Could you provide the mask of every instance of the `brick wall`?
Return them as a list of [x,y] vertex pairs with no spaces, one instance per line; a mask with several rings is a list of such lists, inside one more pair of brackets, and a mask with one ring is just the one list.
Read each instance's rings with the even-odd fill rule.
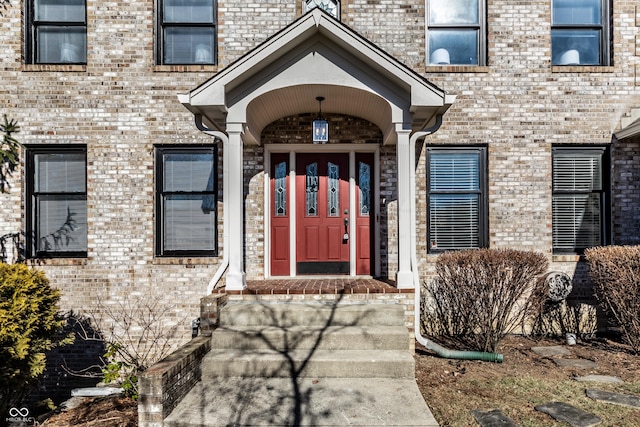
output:
[[614,239],[612,243],[622,245],[640,245],[640,136],[626,140],[616,141],[612,144],[612,186],[617,190],[612,196],[612,219]]

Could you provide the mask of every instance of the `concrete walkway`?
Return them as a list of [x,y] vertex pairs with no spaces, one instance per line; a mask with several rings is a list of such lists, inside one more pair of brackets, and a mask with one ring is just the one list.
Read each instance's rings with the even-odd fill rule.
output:
[[169,425],[181,427],[200,426],[373,426],[439,426],[427,406],[414,380],[382,378],[348,378],[344,379],[330,378],[300,378],[295,383],[288,378],[220,378],[215,384],[201,382],[189,393],[180,406],[164,422]]

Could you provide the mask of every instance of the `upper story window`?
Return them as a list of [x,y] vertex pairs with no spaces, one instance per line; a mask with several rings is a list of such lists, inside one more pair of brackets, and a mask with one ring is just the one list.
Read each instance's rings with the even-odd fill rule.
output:
[[215,255],[217,250],[217,204],[216,147],[160,147],[156,149],[156,222],[157,231],[156,240],[156,255],[161,256],[206,256]]
[[86,148],[77,146],[40,146],[27,149],[26,175],[27,179],[26,205],[27,233],[30,242],[27,247],[29,257],[87,257],[87,202],[86,179]]
[[445,148],[431,147],[427,152],[428,239],[430,252],[458,249],[466,249],[486,247],[488,242],[488,227],[486,185],[486,147],[449,147]]
[[552,27],[551,31],[552,47],[552,65],[609,65],[609,2],[605,0],[552,0]]
[[428,32],[428,64],[433,65],[445,64],[466,65],[486,65],[486,49],[484,0],[428,0],[427,14]]
[[157,45],[158,51],[157,56],[159,64],[175,64],[186,65],[190,64],[213,65],[217,62],[217,16],[215,0],[160,0],[160,5],[158,21],[158,38]]
[[27,63],[42,64],[87,64],[87,33],[86,0],[27,0],[26,5],[26,44],[25,55]]
[[303,0],[303,14],[315,8],[320,8],[325,11],[329,14],[337,19],[340,19],[340,0]]
[[586,248],[608,244],[607,218],[610,203],[608,190],[609,174],[608,150],[604,147],[582,147],[554,147],[552,153],[553,197],[552,202],[552,219],[553,249],[554,253],[582,253]]

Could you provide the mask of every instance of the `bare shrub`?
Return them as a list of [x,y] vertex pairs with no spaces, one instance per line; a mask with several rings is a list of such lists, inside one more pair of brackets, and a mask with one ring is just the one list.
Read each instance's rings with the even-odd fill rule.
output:
[[140,297],[130,297],[107,304],[102,302],[93,310],[89,311],[86,315],[76,317],[76,327],[82,331],[81,339],[104,342],[105,350],[101,366],[91,367],[82,373],[71,372],[80,375],[99,376],[106,383],[115,383],[122,387],[128,396],[137,399],[138,394],[137,379],[139,374],[174,351],[176,346],[173,341],[177,334],[179,326],[185,321],[186,316],[175,323],[167,323],[166,314],[176,307],[166,303],[159,297],[152,298],[139,296]]
[[640,353],[640,246],[609,246],[586,249],[585,254],[589,267],[589,274],[594,285],[595,296],[602,305],[605,312],[609,314],[621,329],[625,340],[633,349],[636,353]]
[[428,335],[442,336],[478,351],[495,351],[500,341],[509,333],[522,326],[527,318],[534,315],[536,305],[532,301],[538,301],[544,291],[536,278],[546,270],[548,263],[547,258],[542,254],[534,252],[505,249],[480,249],[443,253],[436,262],[436,278],[425,285],[424,316],[423,328]]
[[546,302],[542,307],[532,329],[532,333],[536,335],[555,336],[563,336],[569,333],[573,333],[582,338],[592,337],[597,331],[597,318],[596,307],[593,305],[571,301],[562,301],[555,303]]

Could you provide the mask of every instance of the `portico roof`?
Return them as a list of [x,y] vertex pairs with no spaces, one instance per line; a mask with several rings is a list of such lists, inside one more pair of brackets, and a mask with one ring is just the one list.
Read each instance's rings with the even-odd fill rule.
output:
[[447,93],[317,7],[303,16],[219,72],[209,80],[189,92],[178,95],[180,102],[193,113],[202,115],[204,123],[212,128],[224,131],[229,123],[243,123],[245,143],[260,143],[260,134],[264,127],[276,120],[294,114],[318,112],[317,96],[323,96],[322,111],[359,117],[374,123],[382,130],[385,143],[396,143],[396,126],[401,125],[404,129],[419,130],[433,123],[438,115],[444,113],[456,98]]
[[640,136],[640,119],[637,119],[626,127],[615,133],[616,138],[620,140]]

